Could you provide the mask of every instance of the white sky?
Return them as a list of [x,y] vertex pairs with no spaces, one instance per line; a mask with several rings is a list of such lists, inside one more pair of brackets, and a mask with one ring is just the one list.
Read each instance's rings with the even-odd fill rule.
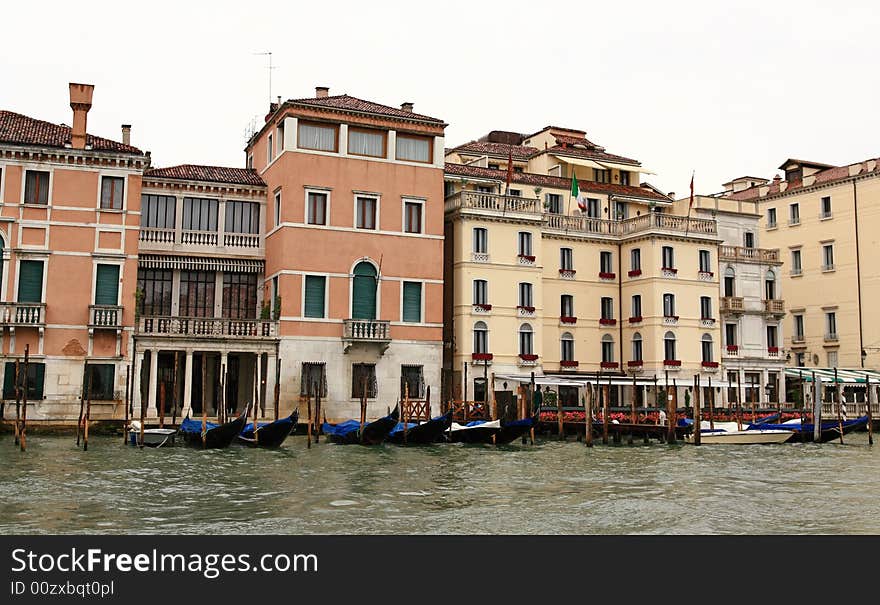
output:
[[659,174],[648,179],[663,190],[685,197],[693,169],[698,194],[718,191],[723,181],[743,175],[771,177],[787,157],[843,164],[879,156],[878,63],[880,12],[874,2],[746,1],[731,3],[653,1],[552,3],[511,1],[385,2],[278,2],[65,2],[8,2],[3,7],[3,52],[0,56],[0,107],[54,122],[71,123],[67,82],[95,83],[94,105],[89,115],[89,132],[118,140],[120,123],[133,124],[132,143],[152,153],[154,167],[186,163],[243,166],[245,130],[254,117],[260,125],[269,105],[266,58],[252,53],[273,52],[272,93],[285,99],[312,96],[316,85],[393,106],[412,100],[415,110],[447,121],[447,148],[477,138],[494,128],[529,133],[549,124],[579,128],[610,152],[636,158]]

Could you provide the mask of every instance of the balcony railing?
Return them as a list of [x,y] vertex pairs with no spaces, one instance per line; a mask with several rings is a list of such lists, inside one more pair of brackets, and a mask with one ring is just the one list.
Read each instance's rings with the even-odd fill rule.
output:
[[203,318],[160,316],[145,316],[138,319],[137,330],[140,335],[198,338],[218,338],[222,337],[243,338],[276,338],[278,334],[278,322],[269,320],[221,318]]
[[775,314],[785,314],[784,300],[774,299],[768,299],[763,301],[764,307],[766,313]]
[[199,231],[183,230],[181,233],[181,244],[203,246],[217,246],[218,242],[218,236],[217,232],[211,231]]
[[89,305],[89,328],[121,329],[122,324],[122,315],[123,307],[116,305]]
[[836,332],[826,332],[825,335],[825,341],[837,341],[839,340],[838,335]]
[[345,340],[375,342],[387,342],[391,340],[390,331],[390,321],[384,320],[376,320],[344,319],[344,333],[343,337]]
[[229,247],[260,248],[260,236],[257,234],[229,233],[224,233],[223,242],[224,240],[224,246]]
[[172,246],[176,244],[216,247],[222,239],[222,245],[228,248],[260,249],[261,245],[260,234],[253,234],[226,232],[219,234],[215,231],[181,230],[179,238],[174,228],[141,227],[139,231],[139,242],[150,245]]
[[2,303],[2,314],[0,317],[2,324],[12,326],[32,326],[39,327],[45,325],[45,303],[13,303]]
[[139,241],[148,243],[175,244],[175,229],[158,228],[142,227],[139,232]]
[[542,211],[542,204],[538,198],[527,198],[490,193],[463,191],[455,194],[446,200],[445,207],[446,212],[461,209],[472,209],[502,212],[528,213],[529,214],[540,215]]
[[742,312],[744,309],[744,305],[743,298],[731,296],[732,297],[722,297],[720,300],[720,307],[722,312],[729,312],[733,313]]
[[719,258],[723,260],[766,262],[779,262],[780,257],[778,249],[773,249],[753,248],[725,245],[719,246]]

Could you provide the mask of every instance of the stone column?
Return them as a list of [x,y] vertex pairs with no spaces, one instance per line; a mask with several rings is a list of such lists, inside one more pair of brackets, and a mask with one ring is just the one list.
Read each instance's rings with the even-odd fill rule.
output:
[[226,401],[225,393],[227,389],[228,371],[228,351],[220,351],[220,366],[219,370],[220,374],[217,380],[218,388],[220,388],[221,380],[222,380],[223,387],[219,395],[218,400],[223,406],[228,408],[228,401]]
[[142,400],[141,395],[141,382],[140,377],[144,362],[144,352],[138,353],[135,349],[132,356],[133,363],[132,368],[131,386],[132,408],[132,419],[140,419],[141,404]]
[[262,369],[262,353],[255,353],[255,372],[257,387],[255,405],[259,406],[260,418],[265,417],[265,410],[262,404],[262,386],[263,382]]
[[154,418],[158,416],[157,403],[158,405],[158,391],[157,387],[158,367],[158,349],[154,348],[150,350],[149,384],[147,398],[148,408],[146,414],[147,417]]
[[185,354],[184,375],[183,379],[184,389],[181,415],[185,418],[191,414],[192,384],[193,349],[186,349]]
[[[276,381],[278,358],[273,352],[267,354],[267,364],[265,381],[266,385],[266,400],[265,407],[267,411],[267,415],[274,420],[274,392]],[[280,404],[279,399],[279,416],[281,415]]]

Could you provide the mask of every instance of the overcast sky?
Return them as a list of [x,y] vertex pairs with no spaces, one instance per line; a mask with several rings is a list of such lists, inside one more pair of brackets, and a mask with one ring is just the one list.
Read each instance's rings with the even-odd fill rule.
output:
[[648,180],[662,189],[685,197],[693,169],[698,194],[716,192],[727,179],[743,175],[770,177],[788,156],[828,163],[849,163],[880,156],[878,55],[880,15],[875,2],[745,1],[730,3],[655,1],[552,3],[532,1],[363,2],[219,1],[207,3],[154,0],[146,3],[102,2],[16,2],[3,5],[4,51],[0,57],[0,107],[54,122],[71,123],[67,82],[86,82],[97,86],[88,123],[90,133],[118,139],[120,123],[133,124],[132,143],[152,153],[154,167],[185,163],[243,166],[245,134],[252,119],[261,124],[269,105],[267,57],[254,53],[273,52],[272,97],[293,98],[313,96],[315,85],[394,106],[412,100],[416,111],[446,120],[447,147],[470,141],[493,129],[530,133],[550,124],[586,130],[590,139],[659,173]]

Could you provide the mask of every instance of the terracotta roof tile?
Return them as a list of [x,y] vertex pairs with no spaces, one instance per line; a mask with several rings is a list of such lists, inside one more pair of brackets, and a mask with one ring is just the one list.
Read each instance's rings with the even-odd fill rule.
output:
[[[728,199],[739,200],[754,200],[797,191],[805,188],[832,183],[845,180],[850,177],[850,165],[827,168],[826,169],[805,177],[791,181],[783,191],[779,185],[785,181],[775,180],[769,184],[764,184],[733,193],[727,196]],[[857,174],[863,174],[869,172],[867,163],[871,161],[875,161],[875,166],[872,172],[880,175],[880,158],[872,158],[858,164],[859,168]],[[804,179],[809,179],[815,177],[814,181],[809,185],[804,186]],[[761,195],[760,190],[765,187],[769,188],[766,194]]]
[[264,187],[265,183],[255,170],[251,169],[223,167],[184,164],[170,167],[149,169],[144,172],[144,178],[154,178],[201,181]]
[[518,160],[522,160],[527,159],[537,153],[538,149],[533,147],[490,142],[473,141],[459,146],[451,150],[452,152],[465,153],[471,153],[491,155],[506,158],[510,152],[513,159]]
[[392,117],[444,124],[443,120],[420,114],[364,100],[347,95],[338,95],[319,98],[289,99],[288,103],[300,104],[328,108],[382,115]]
[[564,135],[556,135],[555,138],[557,144],[561,145],[582,146],[592,150],[603,152],[606,149],[582,137],[576,137]]
[[591,150],[568,146],[564,147],[561,145],[556,145],[545,150],[550,153],[580,158],[591,159],[599,161],[605,160],[611,162],[627,164],[633,164],[633,169],[637,170],[640,163],[636,160],[622,156],[607,153],[603,151]]
[[[579,188],[583,191],[609,195],[622,195],[669,202],[670,198],[646,187],[639,187],[579,180]],[[489,179],[501,182],[506,182],[506,171],[457,164],[446,163],[445,169],[446,174],[467,177]],[[547,187],[566,190],[570,188],[571,180],[567,178],[523,172],[519,173],[514,172],[512,180],[514,183],[527,185]]]
[[[55,124],[6,110],[0,110],[0,143],[9,143],[13,144],[63,148],[67,146],[71,138],[71,130],[69,126]],[[142,154],[141,150],[135,147],[107,139],[87,134],[87,144],[92,150]]]

